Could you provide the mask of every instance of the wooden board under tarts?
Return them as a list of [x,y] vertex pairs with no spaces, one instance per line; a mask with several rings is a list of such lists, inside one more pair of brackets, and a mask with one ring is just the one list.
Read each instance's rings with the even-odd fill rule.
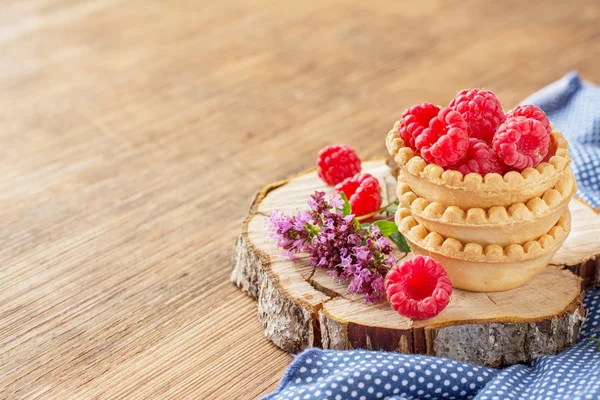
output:
[[585,288],[593,286],[600,286],[600,213],[596,212],[581,200],[574,198],[569,205],[572,221],[572,226],[571,231],[566,240],[551,261],[551,265],[565,266],[583,279],[583,284]]
[[[429,320],[413,321],[394,312],[385,300],[377,304],[364,303],[362,296],[349,294],[344,283],[332,279],[325,270],[314,270],[305,256],[293,262],[281,257],[281,252],[268,237],[268,214],[275,209],[290,213],[306,207],[306,200],[317,189],[333,194],[332,188],[325,186],[312,170],[283,181],[267,186],[258,195],[244,224],[236,246],[235,263],[231,278],[240,288],[258,300],[258,314],[267,338],[286,351],[297,352],[312,346],[335,349],[362,348],[434,355],[486,365],[498,366],[527,361],[539,355],[554,353],[568,347],[577,340],[583,317],[581,279],[563,267],[568,264],[581,270],[581,262],[588,262],[600,253],[600,241],[592,239],[600,236],[600,216],[581,203],[574,201],[571,208],[573,218],[572,233],[554,259],[553,263],[531,282],[513,290],[494,293],[479,293],[455,290],[449,305],[441,314]],[[395,200],[395,181],[383,159],[363,163],[363,170],[376,176],[383,184],[384,199]],[[596,264],[586,264],[585,272],[596,279]]]

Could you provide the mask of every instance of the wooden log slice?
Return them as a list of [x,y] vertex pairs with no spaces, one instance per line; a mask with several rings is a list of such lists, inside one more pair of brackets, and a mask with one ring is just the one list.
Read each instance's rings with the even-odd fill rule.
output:
[[600,214],[579,199],[573,199],[569,206],[572,218],[572,229],[570,234],[564,243],[552,259],[551,264],[558,266],[565,266],[583,279],[584,288],[595,286],[600,286]]
[[[293,261],[283,258],[268,234],[268,215],[275,209],[290,213],[305,208],[308,197],[317,189],[333,194],[332,189],[321,182],[312,169],[287,180],[269,185],[258,194],[245,221],[235,249],[235,260],[231,278],[240,288],[258,300],[258,316],[267,338],[285,351],[296,352],[312,346],[335,349],[360,348],[442,356],[483,365],[499,366],[528,361],[542,354],[556,353],[576,342],[584,315],[581,279],[564,266],[570,266],[574,271],[583,272],[588,283],[597,282],[598,266],[594,259],[600,252],[600,217],[581,202],[572,202],[573,225],[571,235],[548,268],[527,285],[510,291],[491,293],[478,293],[455,290],[450,304],[441,314],[429,320],[413,321],[394,312],[386,301],[375,304],[364,303],[362,296],[348,294],[345,282],[338,282],[322,270],[314,270],[304,255]],[[363,170],[376,176],[382,184],[384,199],[391,203],[395,198],[395,179],[383,159],[363,163]],[[398,258],[411,256],[397,253]]]

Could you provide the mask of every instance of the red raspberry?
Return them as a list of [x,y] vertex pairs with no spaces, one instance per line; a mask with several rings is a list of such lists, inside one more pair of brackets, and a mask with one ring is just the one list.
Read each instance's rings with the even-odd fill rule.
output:
[[461,164],[451,167],[452,169],[456,169],[464,175],[471,173],[477,173],[483,175],[490,173],[497,173],[502,174],[504,170],[504,166],[497,156],[493,149],[485,142],[481,140],[473,138],[470,138],[466,157]]
[[444,108],[431,120],[428,128],[424,129],[422,133],[415,139],[416,148],[420,151],[422,157],[428,162],[442,166],[446,166],[455,164],[462,160],[466,154],[468,143],[467,125],[461,114],[448,108]]
[[339,183],[345,179],[353,176],[361,171],[361,161],[354,149],[344,145],[332,145],[322,149],[318,154],[317,163],[317,171],[318,175],[323,181],[329,185],[334,185]]
[[426,319],[436,316],[449,304],[452,291],[452,283],[446,271],[441,264],[429,257],[418,255],[413,258],[402,262],[390,270],[385,281],[388,300],[392,308],[400,314],[413,319]]
[[546,155],[548,151],[550,140],[550,135],[541,122],[532,118],[518,117],[510,117],[499,128],[496,133],[493,140],[493,148],[496,152],[499,158],[507,165],[517,170],[522,170],[529,167],[534,167],[538,165]]
[[423,130],[429,126],[431,119],[438,115],[440,109],[438,106],[428,103],[422,103],[424,104],[417,105],[405,110],[402,114],[402,118],[399,127],[399,135],[404,142],[406,147],[408,146],[414,150],[416,150],[415,143],[415,138],[421,134]]
[[355,216],[363,216],[375,212],[381,207],[382,199],[380,192],[380,186],[378,180],[370,174],[366,173],[361,173],[347,179],[335,186],[336,193],[344,192],[352,208],[352,211]]
[[492,143],[493,136],[499,125],[506,119],[500,102],[497,98],[494,93],[488,90],[476,89],[467,89],[458,93],[449,106],[460,113],[468,124],[468,130],[469,136],[483,140],[488,144]]
[[537,120],[542,123],[546,130],[550,135],[552,130],[550,126],[550,123],[544,111],[537,107],[533,105],[525,105],[521,106],[518,106],[512,110],[507,114],[507,118],[520,116]]

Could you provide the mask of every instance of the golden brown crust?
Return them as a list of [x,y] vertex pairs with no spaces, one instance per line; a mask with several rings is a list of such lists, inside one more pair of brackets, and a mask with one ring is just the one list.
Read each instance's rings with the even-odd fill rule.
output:
[[495,206],[487,209],[477,208],[467,208],[466,210],[454,205],[447,206],[439,202],[429,202],[424,198],[417,195],[405,181],[401,174],[398,178],[397,193],[400,203],[411,212],[413,216],[417,216],[429,220],[451,225],[473,225],[484,226],[491,225],[495,227],[507,224],[511,224],[523,221],[536,221],[555,210],[565,206],[573,196],[577,189],[576,183],[572,172],[567,171],[564,176],[553,188],[549,189],[540,196],[535,197],[524,203],[515,203],[507,207],[501,206]]
[[410,211],[403,207],[399,207],[395,217],[396,222],[400,231],[408,240],[429,251],[439,253],[452,258],[473,262],[502,263],[527,260],[539,257],[550,251],[555,252],[565,239],[570,231],[570,214],[567,208],[555,226],[535,240],[529,241],[523,244],[510,244],[504,247],[496,244],[484,246],[477,243],[465,243],[453,238],[446,238],[436,232],[430,232],[411,215]]

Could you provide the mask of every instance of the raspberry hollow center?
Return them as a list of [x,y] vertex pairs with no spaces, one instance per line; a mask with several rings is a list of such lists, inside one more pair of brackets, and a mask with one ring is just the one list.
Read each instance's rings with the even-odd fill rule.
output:
[[452,291],[451,281],[441,264],[428,256],[417,255],[411,259],[402,262],[390,270],[386,278],[385,284],[388,300],[393,309],[402,315],[414,319],[427,319],[439,314],[449,303]]
[[416,300],[421,300],[431,296],[436,287],[437,279],[426,271],[422,270],[413,271],[411,275],[407,277],[405,282],[406,292],[408,296]]

